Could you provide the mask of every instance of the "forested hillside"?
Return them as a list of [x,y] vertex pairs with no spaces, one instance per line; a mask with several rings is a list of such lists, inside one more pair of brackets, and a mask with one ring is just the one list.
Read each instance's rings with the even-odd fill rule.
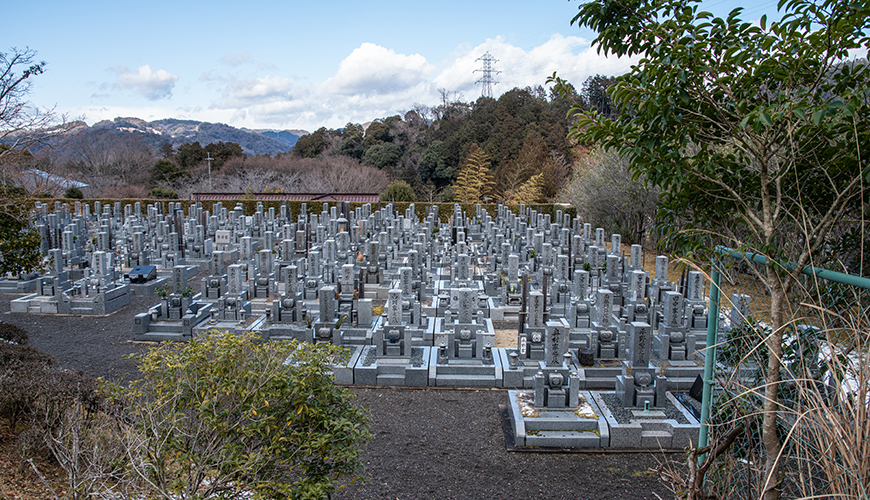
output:
[[[444,95],[441,105],[430,107],[419,105],[410,110],[364,124],[349,123],[340,129],[321,128],[298,138],[291,152],[289,145],[298,131],[248,131],[220,124],[175,120],[146,121],[134,118],[119,118],[89,126],[81,123],[57,137],[51,147],[36,150],[22,161],[21,170],[30,167],[88,184],[82,195],[92,197],[186,197],[195,192],[352,192],[381,193],[383,200],[535,203],[553,201],[571,178],[574,164],[586,149],[572,146],[568,140],[568,111],[572,103],[612,114],[605,90],[611,79],[598,76],[586,80],[580,91],[559,96],[540,87],[510,90],[497,99],[482,97],[470,104]],[[65,190],[60,184],[37,178],[27,189],[33,195],[60,195]],[[251,155],[251,149],[260,150],[273,144],[280,145],[278,152]]]
[[566,116],[572,100],[552,95],[539,88],[513,89],[497,99],[482,97],[472,103],[444,100],[441,105],[434,108],[419,106],[402,114],[374,120],[367,127],[357,124],[348,124],[341,129],[320,129],[299,139],[291,155],[298,158],[319,158],[338,155],[352,158],[386,173],[393,179],[403,180],[413,187],[417,199],[425,201],[452,200],[455,196],[455,183],[469,154],[477,148],[484,154],[489,173],[493,180],[493,189],[483,195],[491,199],[507,199],[535,175],[541,175],[541,189],[537,201],[552,198],[568,178],[573,154],[567,139],[568,123]]

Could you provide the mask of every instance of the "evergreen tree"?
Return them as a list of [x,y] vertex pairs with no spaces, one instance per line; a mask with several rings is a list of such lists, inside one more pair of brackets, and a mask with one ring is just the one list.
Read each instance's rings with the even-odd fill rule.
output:
[[176,160],[181,167],[185,169],[189,169],[197,165],[206,158],[206,154],[198,140],[194,142],[181,144],[178,148],[176,154]]
[[507,204],[526,204],[526,205],[538,203],[543,196],[544,186],[544,176],[542,172],[531,177],[524,183],[512,191],[505,193],[505,200]]
[[214,159],[213,166],[216,168],[220,168],[228,160],[234,157],[239,157],[244,158],[245,156],[243,149],[238,143],[218,141],[219,142],[207,144],[203,149],[207,153]]
[[414,202],[416,199],[413,188],[406,182],[402,180],[395,180],[380,195],[380,200],[384,202]]
[[473,144],[471,150],[464,163],[463,167],[458,176],[453,186],[456,192],[457,199],[462,203],[479,203],[484,201],[484,197],[491,196],[494,188],[494,183],[489,168],[489,159],[486,153],[479,148],[476,144]]
[[311,134],[305,135],[299,138],[294,147],[291,153],[293,157],[300,158],[316,158],[327,148],[328,144],[329,132],[325,127],[322,127]]
[[352,157],[361,160],[364,152],[363,145],[363,133],[364,131],[361,125],[356,125],[352,123],[348,123],[344,128],[341,134],[342,141],[340,146],[339,153],[343,155]]

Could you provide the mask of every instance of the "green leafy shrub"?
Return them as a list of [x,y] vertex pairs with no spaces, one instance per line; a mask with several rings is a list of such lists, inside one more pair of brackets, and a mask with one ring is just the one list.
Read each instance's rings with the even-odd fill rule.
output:
[[84,196],[81,190],[77,187],[70,187],[65,190],[63,194],[64,198],[77,199],[83,199]]
[[396,201],[397,202],[415,202],[415,194],[412,187],[406,182],[402,180],[397,180],[389,184],[385,190],[380,195],[381,201],[386,202]]
[[127,418],[132,424],[128,436],[135,441],[125,448],[138,451],[131,458],[130,468],[151,478],[150,484],[167,486],[163,489],[152,488],[144,496],[170,498],[237,498],[250,493],[267,498],[328,498],[338,479],[355,473],[361,465],[359,445],[368,437],[367,414],[352,403],[352,392],[334,384],[330,364],[347,358],[347,350],[332,345],[291,342],[258,342],[256,334],[234,335],[214,331],[183,344],[165,344],[140,357],[141,378],[119,392],[117,400],[130,410]]
[[10,185],[0,185],[0,195],[7,197],[27,197],[27,192],[24,188],[20,186]]
[[155,198],[168,199],[177,199],[178,195],[176,191],[170,188],[159,186],[157,186],[150,191],[150,195]]

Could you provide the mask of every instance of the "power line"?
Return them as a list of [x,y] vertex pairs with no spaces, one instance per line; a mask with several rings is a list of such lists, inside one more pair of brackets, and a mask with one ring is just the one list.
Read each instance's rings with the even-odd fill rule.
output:
[[481,95],[483,97],[487,97],[492,98],[492,85],[499,83],[493,79],[493,74],[497,74],[502,72],[492,69],[492,64],[498,61],[487,51],[484,55],[475,61],[483,61],[483,68],[474,70],[474,72],[482,72],[483,76],[474,83],[482,83],[483,85]]

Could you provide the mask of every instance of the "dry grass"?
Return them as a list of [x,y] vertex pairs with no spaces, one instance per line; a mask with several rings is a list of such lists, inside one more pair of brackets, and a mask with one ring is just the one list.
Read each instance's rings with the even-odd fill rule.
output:
[[[784,498],[818,498],[861,499],[870,497],[870,347],[866,291],[854,290],[839,296],[836,303],[827,302],[812,288],[798,288],[813,284],[804,279],[793,292],[784,314],[790,319],[786,343],[801,347],[793,352],[787,347],[782,361],[783,371],[779,402],[778,424],[783,450],[778,459],[784,481],[778,486]],[[682,464],[668,463],[662,478],[672,484],[678,498],[759,499],[766,488],[764,468],[766,456],[761,440],[761,425],[765,386],[763,378],[741,377],[736,366],[717,374],[719,397],[714,403],[713,425],[710,432],[712,444],[740,426],[744,431],[727,452],[718,457],[709,469],[705,486],[693,491],[687,490],[694,469]],[[731,306],[730,294],[738,291],[753,296],[749,314],[756,321],[764,324],[769,317],[769,300],[760,283],[750,273],[736,273],[732,271],[723,282],[722,311],[726,313]],[[738,350],[743,362],[766,357],[766,349],[758,349],[767,334],[763,325],[745,327],[745,334],[732,340],[745,342]],[[818,351],[832,350],[838,355],[823,357],[819,363],[813,362]],[[797,335],[801,325],[812,325],[816,330]]]
[[[29,463],[22,461],[19,441],[9,430],[8,420],[0,418],[0,499],[7,500],[56,500],[53,494],[45,485]],[[48,484],[61,499],[66,492],[66,478],[65,473],[55,460],[46,453],[37,453],[33,458],[33,464]]]

